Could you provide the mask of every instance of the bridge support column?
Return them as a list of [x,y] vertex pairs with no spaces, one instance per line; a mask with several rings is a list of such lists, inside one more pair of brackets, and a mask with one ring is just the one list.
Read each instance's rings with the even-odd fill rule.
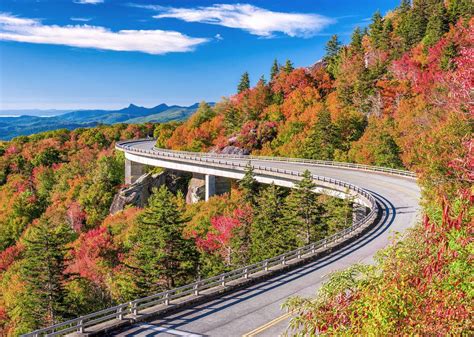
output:
[[353,212],[353,222],[359,221],[360,220],[366,216],[370,211],[370,209],[363,205],[362,205],[354,203],[352,204]]
[[132,184],[141,176],[145,173],[145,165],[125,159],[125,184]]
[[205,201],[208,201],[210,197],[216,194],[216,178],[215,176],[206,174],[205,177]]
[[188,188],[188,193],[186,197],[186,203],[194,203],[203,200],[209,201],[207,200],[214,195],[221,195],[230,192],[231,188],[231,180],[227,178],[212,175],[204,174],[193,173],[193,177],[190,182]]

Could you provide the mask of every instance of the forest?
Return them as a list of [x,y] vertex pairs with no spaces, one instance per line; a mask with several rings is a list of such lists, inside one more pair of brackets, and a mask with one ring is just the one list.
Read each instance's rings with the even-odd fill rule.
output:
[[296,312],[288,332],[303,335],[384,335],[399,334],[458,335],[472,333],[473,295],[473,193],[472,90],[474,79],[474,36],[473,3],[468,0],[403,0],[399,7],[383,16],[377,11],[366,29],[355,28],[349,44],[343,46],[336,34],[327,41],[325,58],[306,68],[295,68],[290,60],[272,62],[268,79],[263,76],[252,87],[248,72],[242,75],[235,94],[212,106],[202,101],[196,113],[184,122],[127,124],[45,132],[0,143],[0,334],[13,336],[118,303],[166,289],[266,258],[313,241],[351,225],[351,203],[311,193],[313,185],[308,175],[292,190],[256,184],[249,167],[243,180],[233,183],[230,195],[212,197],[209,201],[187,205],[181,193],[172,193],[164,187],[156,190],[144,208],[130,207],[114,215],[108,214],[114,195],[123,184],[124,155],[113,149],[116,140],[154,136],[159,147],[192,151],[219,151],[231,145],[255,155],[281,156],[343,161],[406,169],[416,172],[422,191],[423,221],[379,254],[374,265],[356,265],[333,276],[314,299],[289,298],[284,308]]

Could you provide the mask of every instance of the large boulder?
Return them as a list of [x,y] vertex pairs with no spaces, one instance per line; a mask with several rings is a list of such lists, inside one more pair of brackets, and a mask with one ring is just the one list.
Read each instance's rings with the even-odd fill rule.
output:
[[186,203],[189,204],[195,203],[201,200],[205,200],[205,182],[204,177],[198,177],[196,174],[189,182],[186,197]]
[[114,198],[109,210],[110,214],[114,214],[125,209],[126,206],[145,207],[147,204],[148,199],[152,193],[152,189],[156,187],[157,188],[163,185],[166,185],[168,189],[174,193],[180,190],[185,194],[187,191],[187,181],[189,177],[189,174],[168,170],[166,170],[160,173],[147,173],[139,177],[136,182],[119,190],[114,197]]
[[126,206],[131,205],[138,207],[144,207],[151,193],[152,188],[161,186],[164,182],[164,173],[155,174],[147,173],[137,179],[136,182],[119,190],[114,197],[113,201],[110,207],[109,213],[114,214],[118,212],[123,210]]
[[230,145],[225,147],[216,153],[234,155],[248,155],[251,153],[246,149]]

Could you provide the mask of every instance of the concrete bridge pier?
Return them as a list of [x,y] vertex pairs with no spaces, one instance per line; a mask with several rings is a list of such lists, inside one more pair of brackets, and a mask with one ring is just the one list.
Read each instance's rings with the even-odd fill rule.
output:
[[225,193],[229,193],[231,185],[230,183],[230,179],[223,177],[216,176],[207,174],[193,173],[193,176],[189,184],[188,189],[188,194],[186,198],[186,203],[194,203],[203,200],[208,201],[211,196],[217,195],[221,195]]
[[206,174],[204,175],[205,193],[205,201],[208,201],[211,196],[217,195],[221,195],[230,192],[231,184],[228,178]]
[[125,184],[132,184],[141,176],[145,173],[145,165],[140,163],[134,162],[127,159],[125,159]]
[[353,222],[363,219],[365,216],[369,214],[370,210],[370,209],[363,205],[355,203],[352,204],[353,212],[352,211],[353,218]]
[[208,201],[210,197],[216,194],[216,176],[215,176],[207,174],[205,176],[205,201]]

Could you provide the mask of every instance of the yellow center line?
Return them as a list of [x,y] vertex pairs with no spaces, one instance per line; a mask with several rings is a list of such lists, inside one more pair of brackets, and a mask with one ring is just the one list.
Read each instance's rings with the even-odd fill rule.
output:
[[[293,310],[283,315],[278,317],[271,321],[247,333],[242,335],[242,337],[253,337],[257,335],[275,325],[282,321],[283,321],[289,318],[294,315],[297,311],[298,310]],[[309,302],[314,303],[315,303],[317,299],[314,299]],[[324,277],[328,275],[332,273],[331,272],[321,276]]]
[[290,312],[288,313],[276,318],[273,320],[249,332],[241,336],[244,337],[253,337],[266,330],[282,321],[283,321],[291,317],[294,313],[295,312]]

